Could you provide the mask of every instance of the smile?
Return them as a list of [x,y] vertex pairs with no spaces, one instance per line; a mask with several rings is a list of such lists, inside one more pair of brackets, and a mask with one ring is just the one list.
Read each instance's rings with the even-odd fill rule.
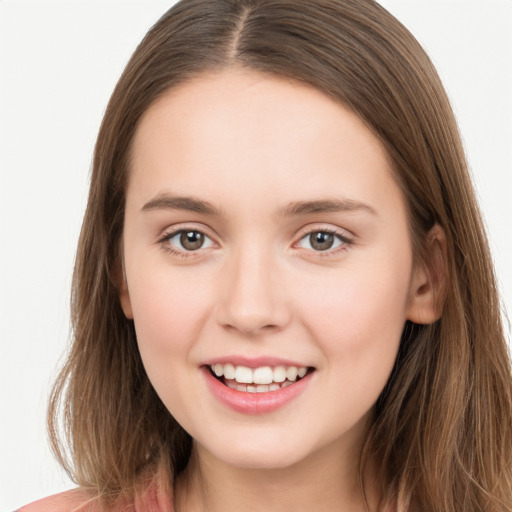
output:
[[309,386],[316,372],[313,367],[280,365],[272,366],[268,365],[252,367],[227,363],[207,364],[201,368],[208,387],[213,396],[225,406],[237,412],[250,415],[271,413],[281,408],[304,393]]
[[256,393],[264,393],[276,391],[288,386],[301,379],[308,373],[308,368],[303,366],[302,367],[290,366],[286,367],[281,365],[273,367],[268,366],[264,366],[256,368],[251,368],[244,366],[236,366],[230,363],[223,364],[219,363],[210,366],[211,372],[222,382],[227,386],[232,389],[243,392]]

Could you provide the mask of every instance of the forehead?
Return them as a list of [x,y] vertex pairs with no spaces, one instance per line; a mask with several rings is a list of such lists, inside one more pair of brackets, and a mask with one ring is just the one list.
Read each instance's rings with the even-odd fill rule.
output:
[[378,204],[384,191],[388,191],[388,198],[402,200],[395,182],[387,154],[382,145],[356,114],[318,90],[291,80],[250,71],[236,69],[200,75],[170,90],[153,104],[142,117],[133,141],[128,198],[141,204],[158,194],[172,193],[189,195],[195,191],[209,195],[215,200],[241,206],[272,203],[276,206],[280,201],[301,199],[325,194],[346,196],[352,199]]

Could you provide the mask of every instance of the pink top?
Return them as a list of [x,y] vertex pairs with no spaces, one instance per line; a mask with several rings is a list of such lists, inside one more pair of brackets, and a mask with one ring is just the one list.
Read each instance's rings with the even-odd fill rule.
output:
[[44,498],[20,508],[15,512],[173,512],[174,510],[171,497],[161,495],[155,485],[143,494],[139,496],[132,502],[123,501],[123,502],[116,504],[115,508],[107,510],[101,507],[97,498],[87,491],[79,489],[75,489]]
[[[158,492],[157,486],[153,486],[147,492],[142,495],[137,497],[134,502],[129,503],[125,501],[117,504],[115,508],[107,510],[100,507],[97,497],[94,497],[86,491],[78,489],[68,491],[47,497],[20,508],[15,512],[174,512],[174,508],[172,504],[172,498],[168,496],[164,496]],[[391,507],[387,512],[393,512],[397,508]]]

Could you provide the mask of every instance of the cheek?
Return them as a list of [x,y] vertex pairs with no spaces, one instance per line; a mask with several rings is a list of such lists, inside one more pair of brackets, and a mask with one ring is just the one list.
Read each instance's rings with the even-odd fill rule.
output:
[[[194,281],[169,272],[158,272],[154,266],[153,271],[134,278],[131,287],[131,293],[135,327],[140,355],[147,374],[155,390],[168,409],[185,424],[190,424],[194,413],[190,408],[190,403],[195,403],[200,397],[198,390],[190,383],[189,376],[195,369],[195,364],[191,355],[195,342],[200,335],[202,320],[205,316],[207,296],[204,286],[195,285]],[[183,382],[189,383],[184,387]]]
[[130,287],[130,293],[138,342],[142,357],[146,365],[157,366],[162,357],[167,361],[173,361],[172,356],[179,355],[182,361],[188,352],[194,340],[199,334],[201,319],[204,314],[208,297],[205,286],[195,286],[193,281],[184,276],[167,272],[145,272],[139,279],[135,278]]
[[347,373],[353,374],[356,370],[371,376],[372,370],[380,374],[390,371],[395,360],[404,324],[408,292],[408,273],[403,271],[409,267],[390,262],[383,265],[358,268],[344,269],[336,276],[311,282],[309,287],[310,293],[301,295],[300,308],[303,312],[302,316],[308,329],[330,362],[343,365]]
[[312,293],[302,295],[301,310],[309,312],[302,315],[309,334],[323,354],[321,371],[318,378],[322,378],[325,404],[330,404],[322,410],[325,424],[330,426],[332,436],[349,429],[368,414],[387,383],[395,362],[405,321],[405,309],[407,290],[404,280],[391,272],[377,280],[375,273],[365,272],[361,273],[350,273],[330,282],[312,289]]

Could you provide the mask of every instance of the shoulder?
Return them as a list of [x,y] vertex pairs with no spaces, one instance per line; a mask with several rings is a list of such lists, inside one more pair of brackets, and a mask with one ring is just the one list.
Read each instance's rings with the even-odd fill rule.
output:
[[100,506],[97,497],[85,490],[81,489],[76,489],[67,491],[41,499],[18,509],[16,512],[106,512]]
[[157,481],[153,480],[149,485],[144,488],[133,497],[119,498],[113,502],[110,506],[103,505],[97,494],[88,490],[79,488],[53,495],[39,500],[19,508],[14,512],[174,512],[172,493],[165,487],[158,485]]

